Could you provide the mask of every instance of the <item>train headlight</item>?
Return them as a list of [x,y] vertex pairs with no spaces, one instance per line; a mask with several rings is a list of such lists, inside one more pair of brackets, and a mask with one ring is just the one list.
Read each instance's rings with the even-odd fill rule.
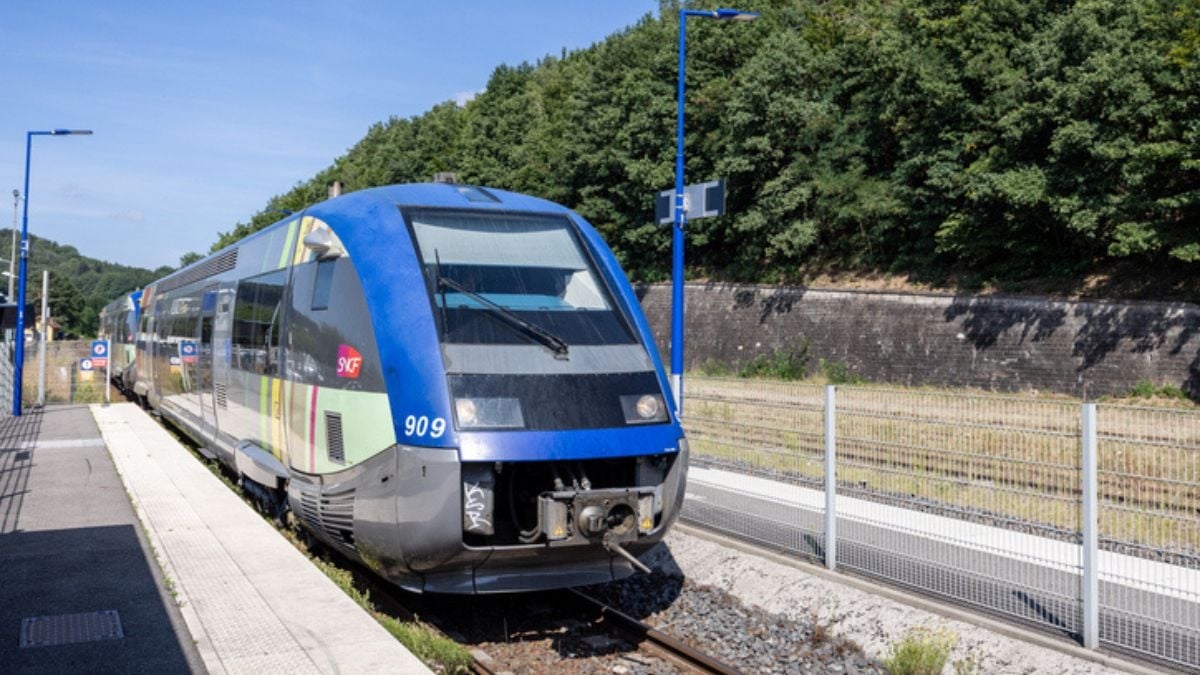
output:
[[640,424],[664,422],[668,419],[665,405],[661,396],[656,394],[647,394],[645,395],[628,395],[619,397],[624,414],[625,420],[628,424]]
[[519,401],[515,398],[455,398],[455,411],[457,424],[460,429],[489,429],[524,428],[524,420]]

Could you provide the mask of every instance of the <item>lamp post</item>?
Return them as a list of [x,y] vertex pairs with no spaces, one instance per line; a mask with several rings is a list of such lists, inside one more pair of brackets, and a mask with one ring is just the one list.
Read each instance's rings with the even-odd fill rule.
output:
[[675,167],[674,218],[672,244],[673,259],[672,274],[672,333],[671,356],[671,381],[677,416],[682,414],[682,377],[684,358],[684,229],[686,218],[684,207],[684,116],[685,94],[686,19],[691,16],[728,21],[751,21],[759,17],[758,13],[723,8],[715,10],[702,10],[680,9],[679,14],[678,79],[677,106],[677,137]]
[[24,187],[25,200],[23,209],[20,260],[18,279],[17,300],[16,345],[14,373],[13,415],[18,418],[22,413],[22,396],[24,351],[25,309],[27,262],[29,249],[28,240],[28,216],[31,143],[33,136],[43,135],[52,136],[77,135],[92,135],[92,130],[55,129],[47,131],[28,131],[27,136]]

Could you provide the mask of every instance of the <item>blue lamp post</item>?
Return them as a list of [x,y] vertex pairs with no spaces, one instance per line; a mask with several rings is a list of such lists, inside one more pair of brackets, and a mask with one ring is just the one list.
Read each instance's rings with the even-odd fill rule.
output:
[[22,223],[21,246],[17,298],[17,316],[15,336],[16,344],[14,376],[13,415],[19,417],[22,413],[22,395],[23,377],[26,283],[28,250],[28,216],[31,143],[34,135],[60,136],[65,135],[92,135],[92,130],[55,129],[47,131],[28,131],[27,136],[24,187],[25,196]]
[[677,416],[682,413],[682,377],[684,358],[684,228],[686,220],[684,208],[684,115],[685,93],[686,19],[691,16],[728,21],[750,21],[759,17],[758,13],[723,8],[715,10],[701,10],[679,9],[678,83],[677,114],[677,140],[675,170],[674,216],[672,246],[673,255],[672,294],[671,381]]

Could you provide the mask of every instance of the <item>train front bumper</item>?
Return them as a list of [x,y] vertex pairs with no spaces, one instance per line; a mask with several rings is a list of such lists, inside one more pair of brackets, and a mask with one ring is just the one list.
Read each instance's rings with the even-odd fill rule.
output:
[[[441,449],[394,446],[354,468],[326,476],[294,475],[288,489],[291,508],[317,537],[357,559],[401,587],[415,591],[473,594],[540,590],[605,582],[625,578],[634,572],[632,564],[605,546],[604,535],[587,536],[573,523],[570,537],[527,544],[495,545],[468,544],[464,535],[464,474],[457,452]],[[686,482],[687,446],[683,441],[656,490],[662,505],[651,528],[638,527],[620,534],[617,543],[636,557],[659,541],[678,516]],[[570,501],[585,508],[590,504],[637,504],[637,496],[646,494],[646,485],[625,490],[568,490],[557,494],[557,502]]]

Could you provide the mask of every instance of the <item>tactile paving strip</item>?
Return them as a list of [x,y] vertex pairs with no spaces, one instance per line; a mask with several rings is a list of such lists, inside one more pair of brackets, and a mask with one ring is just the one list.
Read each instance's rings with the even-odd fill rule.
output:
[[103,610],[94,612],[32,617],[22,619],[19,648],[53,646],[84,642],[119,639],[123,639],[124,635],[118,612],[114,610]]

